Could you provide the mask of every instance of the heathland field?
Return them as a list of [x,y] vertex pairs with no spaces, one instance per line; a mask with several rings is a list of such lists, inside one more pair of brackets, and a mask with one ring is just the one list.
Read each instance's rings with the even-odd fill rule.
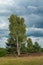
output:
[[40,56],[37,56],[33,57],[0,57],[0,65],[43,65],[43,56],[38,57]]

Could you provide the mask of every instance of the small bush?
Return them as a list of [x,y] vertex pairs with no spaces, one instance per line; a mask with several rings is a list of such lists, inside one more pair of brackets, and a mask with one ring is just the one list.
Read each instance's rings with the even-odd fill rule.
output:
[[0,57],[2,57],[6,55],[6,49],[2,48],[0,48]]

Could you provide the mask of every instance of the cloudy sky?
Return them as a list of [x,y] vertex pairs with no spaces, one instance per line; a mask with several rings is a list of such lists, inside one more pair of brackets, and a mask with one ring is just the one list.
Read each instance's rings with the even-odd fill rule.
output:
[[11,14],[16,14],[20,16],[25,18],[25,23],[27,27],[26,29],[27,31],[26,32],[29,37],[32,38],[33,42],[38,41],[41,46],[43,47],[43,0],[0,0],[0,47],[5,47],[5,43],[7,39],[9,33],[8,28],[9,23],[8,19]]

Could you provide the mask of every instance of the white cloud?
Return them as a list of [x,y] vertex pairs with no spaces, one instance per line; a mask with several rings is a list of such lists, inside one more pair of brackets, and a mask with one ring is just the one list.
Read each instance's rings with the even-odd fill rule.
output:
[[4,37],[0,39],[0,47],[6,47],[6,43],[5,45],[7,39],[8,38]]
[[31,9],[35,9],[36,11],[37,7],[33,6],[27,6],[27,8]]
[[9,24],[7,24],[3,22],[4,23],[0,23],[0,29],[7,29],[8,25]]
[[15,3],[13,0],[0,0],[0,5],[11,5]]
[[27,30],[25,31],[30,32],[35,31],[39,31],[43,33],[43,28],[40,28],[30,27],[25,29]]
[[0,29],[8,29],[8,24],[9,26],[8,22],[9,24],[8,20],[8,17],[0,17]]
[[3,28],[6,24],[5,23],[1,24],[0,22],[0,28]]
[[11,8],[9,7],[13,8],[12,7],[18,8],[18,4],[21,3],[17,0],[0,0],[0,4],[1,6],[0,7],[3,8]]
[[5,9],[0,9],[0,13],[10,13],[12,11]]

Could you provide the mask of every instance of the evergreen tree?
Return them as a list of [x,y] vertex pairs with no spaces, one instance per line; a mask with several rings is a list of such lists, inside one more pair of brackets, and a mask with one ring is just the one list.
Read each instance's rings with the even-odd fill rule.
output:
[[41,52],[41,48],[38,42],[35,42],[33,46],[34,53],[35,52]]
[[33,51],[33,46],[32,39],[30,38],[28,38],[27,43],[27,47],[28,53],[34,52]]
[[27,52],[27,47],[25,45],[25,43],[21,45],[21,54],[26,54]]
[[12,39],[14,38],[10,38],[6,41],[9,41],[6,43],[7,47],[7,53],[10,54],[17,53],[16,47],[17,49],[16,40]]

